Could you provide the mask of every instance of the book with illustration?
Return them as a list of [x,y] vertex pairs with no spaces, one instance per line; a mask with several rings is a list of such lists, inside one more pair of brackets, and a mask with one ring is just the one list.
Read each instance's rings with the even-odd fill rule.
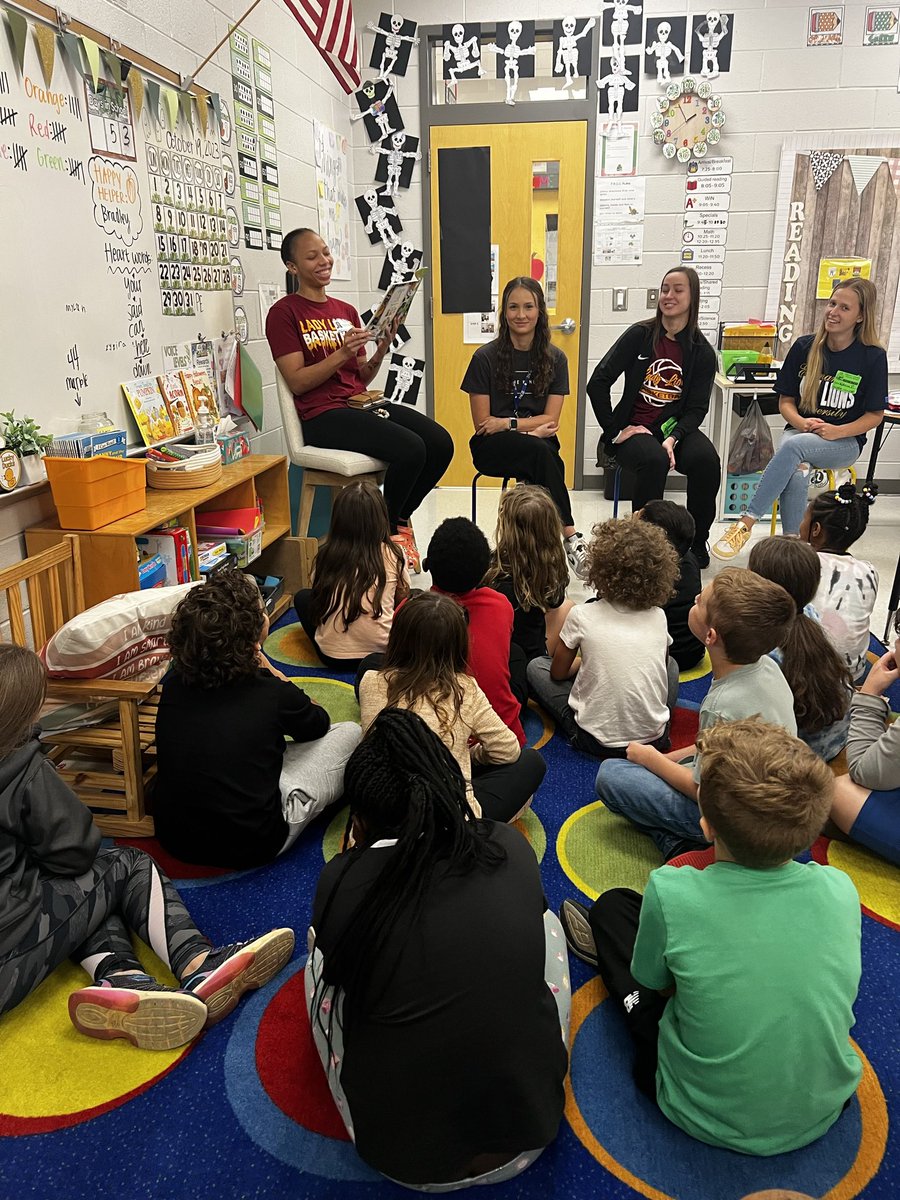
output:
[[140,433],[145,445],[150,446],[175,436],[176,431],[157,381],[156,377],[148,375],[120,384],[134,416]]
[[195,425],[198,425],[198,410],[201,404],[205,404],[212,416],[214,423],[218,424],[220,417],[219,408],[213,388],[210,376],[204,368],[194,368],[180,372],[183,387],[187,398]]
[[171,371],[157,377],[160,390],[166,403],[176,434],[180,435],[194,433],[194,419],[179,371]]

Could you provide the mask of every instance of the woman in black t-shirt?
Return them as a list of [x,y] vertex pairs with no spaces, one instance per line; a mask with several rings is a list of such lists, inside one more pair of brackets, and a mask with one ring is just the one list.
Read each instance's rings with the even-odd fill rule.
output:
[[490,476],[511,476],[546,488],[554,499],[562,522],[567,559],[578,577],[585,578],[586,542],[575,529],[557,435],[563,402],[569,391],[568,365],[565,354],[551,343],[549,322],[543,290],[531,277],[515,277],[506,284],[499,308],[499,337],[474,352],[460,389],[469,394],[475,433],[469,443],[475,470]]
[[754,525],[779,499],[783,535],[797,536],[807,504],[808,474],[801,468],[807,465],[836,471],[854,464],[863,450],[867,433],[882,422],[888,386],[887,355],[879,340],[875,318],[877,287],[868,279],[853,278],[837,282],[827,303],[818,333],[798,338],[789,351],[774,386],[781,414],[787,422],[780,446],[763,473],[748,511],[730,526],[712,548],[718,559],[729,560],[737,556],[749,540]]
[[461,773],[451,753],[416,714],[391,708],[380,713],[348,763],[344,780],[354,846],[325,865],[316,890],[305,984],[312,1031],[333,1094],[360,1156],[381,1173],[407,1186],[499,1182],[524,1170],[555,1137],[564,1105],[570,996],[565,945],[557,917],[547,911],[537,862],[527,841],[514,828],[473,818]]

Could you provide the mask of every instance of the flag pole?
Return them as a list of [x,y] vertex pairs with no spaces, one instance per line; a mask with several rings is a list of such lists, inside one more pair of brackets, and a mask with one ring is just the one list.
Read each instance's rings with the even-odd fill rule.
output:
[[262,0],[255,0],[242,16],[228,29],[226,33],[190,76],[182,79],[182,90],[187,91],[191,87],[200,71],[206,66],[231,35],[246,19],[259,4]]

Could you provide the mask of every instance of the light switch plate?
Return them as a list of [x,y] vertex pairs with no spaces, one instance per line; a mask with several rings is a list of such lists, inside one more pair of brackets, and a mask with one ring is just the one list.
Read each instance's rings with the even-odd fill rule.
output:
[[659,289],[655,288],[647,289],[646,298],[646,305],[647,309],[653,309],[657,307],[659,300]]
[[615,312],[622,312],[627,311],[627,288],[622,287],[618,288],[613,288],[612,295],[612,310]]

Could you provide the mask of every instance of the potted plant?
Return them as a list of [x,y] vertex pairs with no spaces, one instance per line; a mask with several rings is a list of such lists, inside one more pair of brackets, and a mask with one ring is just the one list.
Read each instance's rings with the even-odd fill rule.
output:
[[30,417],[17,418],[13,410],[6,412],[0,412],[0,418],[3,422],[2,438],[5,448],[15,453],[20,459],[22,466],[21,483],[25,485],[38,482],[47,475],[42,460],[44,453],[53,440],[53,436],[41,433],[39,425]]

